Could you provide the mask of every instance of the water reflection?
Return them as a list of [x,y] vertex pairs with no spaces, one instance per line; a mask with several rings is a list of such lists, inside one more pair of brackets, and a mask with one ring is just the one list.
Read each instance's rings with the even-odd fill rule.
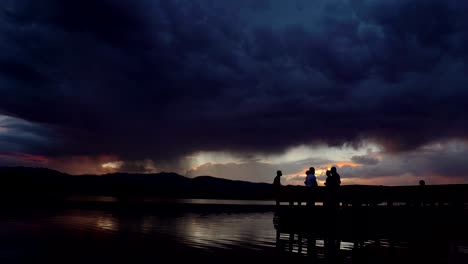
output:
[[285,252],[297,254],[314,258],[324,258],[329,259],[339,257],[343,258],[350,257],[350,254],[354,247],[353,243],[329,237],[316,237],[309,235],[290,233],[285,233],[277,232],[276,241],[276,247],[279,252]]
[[239,200],[209,199],[170,199],[152,198],[148,198],[144,200],[144,202],[157,203],[163,203],[167,202],[171,203],[188,204],[192,204],[213,205],[275,205],[275,202],[270,200]]
[[[235,200],[213,199],[184,199],[162,198],[151,197],[149,198],[144,198],[141,202],[152,204],[184,204],[207,205],[275,205],[275,201],[269,200]],[[109,196],[77,195],[75,196],[70,196],[66,197],[66,200],[72,202],[95,202],[114,203],[119,202],[119,198],[114,196]]]
[[223,249],[238,248],[260,249],[268,247],[273,248],[275,244],[275,232],[271,222],[274,213],[256,213],[234,214],[227,213],[215,214],[188,213],[172,215],[120,215],[97,211],[68,210],[62,215],[43,220],[43,222],[60,228],[94,232],[126,234],[131,233],[137,233],[148,236],[155,236],[162,235],[190,246],[209,250],[223,248]]
[[143,218],[142,233],[149,235],[162,234],[169,235],[186,244],[195,247],[207,249],[244,247],[254,249],[254,248],[273,247],[274,243],[273,239],[275,235],[274,231],[271,227],[272,213],[244,214],[201,214],[191,213],[173,217],[168,217],[146,216]]
[[117,232],[118,230],[118,223],[113,218],[107,217],[98,217],[98,218],[95,225],[97,229],[100,229],[104,231],[113,232]]
[[279,253],[301,256],[318,260],[324,260],[331,263],[396,263],[400,262],[409,263],[467,263],[468,258],[466,246],[453,244],[455,241],[450,242],[434,240],[422,240],[410,241],[390,239],[374,239],[362,240],[349,238],[345,239],[333,234],[321,234],[285,232],[277,231],[276,238],[276,248]]
[[119,222],[112,214],[101,212],[102,213],[90,212],[86,212],[77,210],[75,211],[69,211],[63,214],[48,218],[42,219],[41,222],[44,228],[50,228],[50,227],[68,230],[81,231],[103,232],[106,233],[116,233],[120,231],[119,226]]
[[[272,240],[275,234],[271,227],[272,214],[263,213],[262,214],[229,214],[207,215],[190,214],[175,219],[175,224],[170,224],[163,227],[164,230],[176,235],[180,238],[184,238],[188,244],[206,248],[227,248],[242,247],[253,248],[272,247],[274,244]],[[159,229],[151,229],[154,231]]]
[[410,263],[467,263],[468,258],[466,248],[466,246],[449,246],[439,241],[430,240],[428,241],[397,241],[386,239],[367,240],[363,241],[355,240],[344,240],[331,236],[316,235],[300,233],[287,233],[278,231],[276,237],[276,248],[279,253],[292,255],[296,255],[319,260],[324,260],[331,263],[395,263],[399,262]]
[[[325,233],[305,234],[291,231],[279,232],[274,228],[274,212],[244,213],[221,213],[173,211],[162,213],[152,213],[88,210],[66,210],[61,212],[55,212],[48,216],[20,217],[6,221],[0,221],[0,236],[5,241],[15,240],[20,241],[43,241],[41,251],[63,244],[81,245],[91,242],[89,254],[96,254],[91,250],[97,244],[117,256],[126,252],[138,252],[138,254],[150,254],[154,246],[165,246],[170,249],[182,245],[188,248],[219,253],[220,251],[239,252],[252,251],[256,254],[265,252],[276,259],[276,254],[304,258],[313,258],[319,261],[325,260],[364,263],[370,260],[380,262],[388,258],[398,262],[388,256],[401,255],[416,244],[415,254],[409,256],[419,261],[418,257],[423,251],[440,252],[443,260],[446,256],[460,256],[466,253],[466,247],[459,243],[456,248],[444,248],[443,244],[431,241],[414,243],[384,239],[355,240],[351,237],[341,237]],[[22,249],[16,246],[11,246],[7,249],[30,254],[31,249]],[[118,247],[125,251],[119,252],[113,248]],[[324,229],[319,226],[314,226],[319,231]],[[175,243],[169,245],[170,240]],[[49,238],[52,233],[55,237]]]

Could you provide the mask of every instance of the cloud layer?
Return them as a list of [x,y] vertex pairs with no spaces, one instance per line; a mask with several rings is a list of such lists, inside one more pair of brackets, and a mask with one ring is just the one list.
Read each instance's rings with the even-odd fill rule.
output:
[[[21,130],[41,137],[15,135],[11,132],[0,133],[0,147],[7,153],[32,153],[58,159],[68,156],[114,155],[123,160],[154,160],[157,167],[159,162],[173,162],[196,151],[227,151],[241,153],[279,153],[290,147],[305,144],[325,143],[335,147],[344,144],[358,146],[366,142],[378,142],[388,153],[402,153],[415,150],[432,142],[449,139],[466,140],[468,133],[467,76],[468,4],[463,1],[356,1],[334,0],[300,1],[158,1],[60,0],[17,0],[0,3],[0,113],[30,126]],[[354,162],[371,165],[378,160],[355,156]]]

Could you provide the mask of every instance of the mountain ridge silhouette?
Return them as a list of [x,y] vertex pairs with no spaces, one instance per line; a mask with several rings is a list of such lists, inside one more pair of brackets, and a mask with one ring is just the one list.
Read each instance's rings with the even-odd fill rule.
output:
[[53,195],[104,195],[127,196],[154,196],[178,198],[217,198],[240,199],[272,199],[271,184],[265,183],[257,183],[219,178],[211,176],[200,176],[191,178],[172,172],[165,172],[145,174],[141,173],[123,173],[119,172],[96,175],[91,174],[73,175],[46,168],[20,167],[0,167],[0,192],[4,194],[15,194],[48,196]]

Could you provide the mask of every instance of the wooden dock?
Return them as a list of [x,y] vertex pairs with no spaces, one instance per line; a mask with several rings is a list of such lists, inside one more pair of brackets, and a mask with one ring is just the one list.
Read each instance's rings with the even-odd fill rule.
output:
[[274,222],[278,235],[282,233],[303,235],[309,237],[324,238],[332,236],[334,239],[350,241],[362,241],[370,239],[389,239],[393,241],[410,241],[435,240],[467,245],[468,241],[468,214],[466,206],[468,202],[468,185],[434,185],[430,186],[397,186],[393,187],[379,186],[343,186],[335,191],[330,191],[322,187],[312,189],[296,186],[287,186],[276,196],[277,206]]
[[286,203],[289,205],[301,205],[307,202],[324,203],[331,199],[337,200],[341,206],[353,206],[353,207],[385,205],[389,206],[398,205],[414,205],[418,203],[421,205],[427,205],[439,207],[444,206],[459,206],[468,202],[468,184],[456,184],[452,185],[439,185],[417,186],[371,186],[357,185],[341,186],[336,191],[330,192],[324,187],[320,187],[311,189],[301,186],[284,186],[282,191],[275,197],[278,203]]

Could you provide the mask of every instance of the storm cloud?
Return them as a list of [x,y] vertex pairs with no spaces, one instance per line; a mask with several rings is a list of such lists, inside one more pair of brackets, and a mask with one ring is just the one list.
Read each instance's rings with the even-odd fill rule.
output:
[[[53,158],[66,156],[111,154],[125,160],[139,160],[172,161],[197,151],[228,151],[238,153],[278,153],[296,145],[324,143],[333,146],[348,144],[358,147],[366,142],[378,143],[388,153],[409,152],[436,141],[452,139],[466,140],[468,133],[467,75],[468,5],[465,1],[362,1],[328,0],[306,1],[179,1],[43,0],[2,1],[0,8],[0,114],[31,125],[25,131],[37,131],[41,136],[33,139],[14,135],[10,131],[0,133],[0,143],[4,152],[34,153]],[[356,157],[356,161],[365,164],[371,161]]]
[[377,164],[364,164],[361,166],[352,167],[348,166],[343,166],[341,170],[345,178],[371,178],[401,176],[434,177],[446,177],[460,181],[467,182],[468,176],[468,165],[466,162],[466,157],[468,154],[468,145],[458,142],[449,142],[444,144],[438,144],[404,153],[394,154],[382,154],[382,160]]
[[376,165],[379,163],[379,159],[378,158],[371,155],[363,155],[361,156],[357,155],[351,157],[351,161],[357,164],[368,165]]

